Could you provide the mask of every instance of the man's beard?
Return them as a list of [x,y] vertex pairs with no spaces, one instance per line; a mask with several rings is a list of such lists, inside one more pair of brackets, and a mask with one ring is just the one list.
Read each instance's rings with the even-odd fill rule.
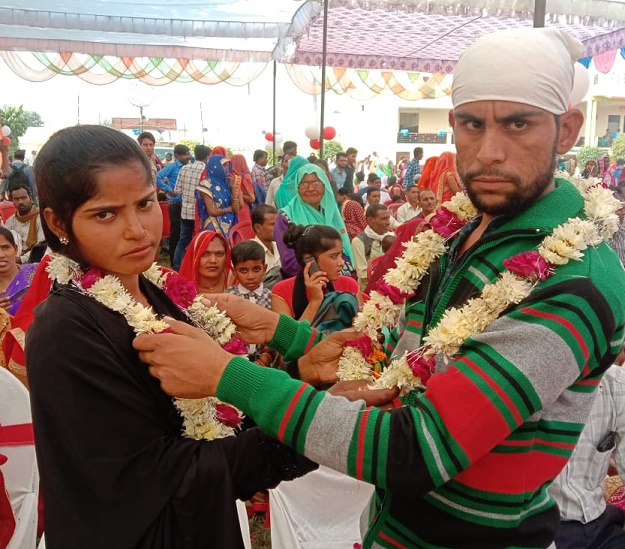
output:
[[[490,168],[463,173],[458,167],[458,172],[466,190],[467,195],[478,211],[491,215],[518,215],[535,203],[544,193],[548,186],[552,183],[555,170],[557,166],[557,158],[554,146],[551,163],[542,170],[538,172],[530,182],[523,183],[517,175]],[[506,194],[504,200],[499,202],[492,202],[488,200],[488,194],[484,194],[483,199],[472,187],[473,180],[481,176],[498,177],[512,183],[514,190]]]

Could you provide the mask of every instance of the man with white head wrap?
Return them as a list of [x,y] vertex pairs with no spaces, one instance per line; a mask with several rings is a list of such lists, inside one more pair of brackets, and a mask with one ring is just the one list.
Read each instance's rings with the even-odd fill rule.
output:
[[[442,318],[462,318],[475,332],[466,338],[457,322],[448,327],[451,334],[461,333],[459,348],[448,361],[439,354],[426,390],[401,396],[404,405],[387,412],[316,391],[269,369],[254,368],[241,358],[222,359],[209,339],[184,326],[171,326],[175,334],[141,336],[134,342],[166,390],[178,396],[198,396],[198,389],[240,407],[263,429],[315,461],[376,485],[376,492],[363,519],[363,548],[424,548],[487,549],[551,547],[559,524],[559,511],[546,489],[570,456],[591,406],[593,391],[623,341],[625,274],[616,255],[604,241],[577,253],[578,235],[559,239],[558,249],[575,259],[554,264],[549,277],[538,278],[525,299],[509,306],[484,328],[478,328],[483,312],[472,321],[456,311],[489,287],[483,295],[485,303],[502,297],[492,286],[506,270],[508,258],[521,254],[532,269],[536,251],[568,218],[585,217],[583,197],[570,182],[554,178],[554,158],[573,147],[584,119],[580,111],[568,108],[576,58],[582,53],[581,43],[552,29],[526,29],[494,33],[478,40],[461,56],[454,79],[450,119],[455,135],[458,171],[468,192],[481,214],[448,240],[448,251],[431,265],[430,273],[405,305],[405,315],[389,345],[398,356],[418,349]],[[270,312],[253,311],[231,298],[218,300],[243,331],[261,328],[273,347],[290,356],[302,356],[316,340],[311,328]],[[332,378],[342,348],[321,342],[299,361]],[[179,356],[191,357],[182,365]]]

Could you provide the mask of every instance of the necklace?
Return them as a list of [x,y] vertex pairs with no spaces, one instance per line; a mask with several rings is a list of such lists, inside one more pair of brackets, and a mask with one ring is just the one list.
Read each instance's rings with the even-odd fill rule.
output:
[[[126,289],[118,278],[112,275],[105,275],[97,269],[90,269],[84,274],[77,263],[62,255],[54,254],[47,268],[47,272],[52,279],[62,284],[70,284],[82,293],[91,297],[106,307],[121,314],[137,335],[144,333],[158,333],[168,330],[168,325],[154,313],[152,309],[136,301]],[[143,275],[151,282],[164,291],[173,302],[186,314],[193,324],[203,329],[225,349],[234,354],[245,354],[247,351],[244,343],[234,335],[236,328],[230,319],[215,306],[207,307],[202,303],[192,282],[172,271],[164,272],[154,263]],[[234,435],[234,429],[242,422],[242,415],[239,410],[212,397],[198,399],[174,399],[174,404],[183,419],[183,434],[188,438],[209,440]]]
[[[466,339],[485,330],[509,306],[518,303],[530,295],[536,285],[554,273],[557,266],[568,264],[571,259],[580,260],[585,249],[610,239],[619,228],[618,210],[621,203],[597,180],[574,179],[563,173],[559,173],[555,176],[572,182],[583,196],[585,219],[573,218],[558,226],[545,238],[535,251],[526,252],[504,260],[505,269],[496,281],[485,285],[480,296],[470,299],[460,308],[447,308],[438,324],[430,329],[423,339],[424,345],[392,361],[373,385],[379,388],[390,388],[396,386],[406,392],[425,385],[433,372],[438,354],[442,354],[445,361],[452,360]],[[457,233],[456,228],[466,223],[470,214],[465,195],[459,194],[455,204],[445,203],[432,221],[432,229],[419,234],[408,244],[396,267],[388,272],[363,309],[355,318],[354,326],[365,332],[365,338],[373,338],[382,327],[395,325],[405,300],[414,296],[416,289],[434,261],[447,251],[446,241]],[[339,362],[338,379],[360,379],[372,376],[369,358],[369,346],[358,340],[346,348]]]
[[214,285],[210,286],[202,286],[202,289],[207,291],[204,293],[216,293],[215,290],[217,288],[221,289],[222,291],[226,288],[224,288],[225,284],[225,274],[226,273],[222,272],[219,277],[217,281]]

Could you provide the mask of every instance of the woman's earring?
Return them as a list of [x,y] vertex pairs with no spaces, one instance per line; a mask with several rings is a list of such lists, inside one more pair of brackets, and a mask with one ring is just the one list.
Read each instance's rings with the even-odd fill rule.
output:
[[68,240],[67,236],[61,236],[60,235],[59,240],[62,245],[67,245],[69,242],[69,238]]

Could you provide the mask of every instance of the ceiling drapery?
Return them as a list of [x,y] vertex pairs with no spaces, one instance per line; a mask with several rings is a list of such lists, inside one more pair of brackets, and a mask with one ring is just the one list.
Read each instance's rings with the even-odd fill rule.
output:
[[[322,64],[323,0],[187,0],[183,3],[168,0],[63,0],[62,5],[52,0],[5,0],[0,8],[0,49],[7,64],[21,77],[39,82],[57,75],[74,75],[92,83],[105,84],[120,78],[137,78],[151,85],[163,85],[171,81],[188,82],[246,84],[259,75],[270,60],[304,67],[288,69],[292,79],[303,89],[315,94],[321,80],[315,67]],[[415,74],[432,73],[452,74],[460,53],[478,37],[494,30],[531,25],[535,0],[329,0],[327,66],[348,70],[332,70],[326,82],[328,89],[357,96],[392,92],[406,98],[422,98],[423,93],[435,95],[446,86],[438,82],[431,91]],[[545,25],[566,30],[584,42],[586,58],[597,56],[597,67],[603,72],[611,67],[612,52],[625,46],[625,0],[548,0]]]
[[151,86],[162,86],[175,81],[185,83],[194,81],[205,84],[215,84],[223,82],[236,86],[246,85],[260,75],[266,67],[267,63],[247,63],[205,60],[167,59],[160,57],[149,57],[145,58],[90,55],[65,52],[57,54],[41,52],[11,52],[3,51],[0,55],[10,68],[21,77],[30,81],[45,81],[57,75],[76,76],[89,83],[100,85],[108,84],[119,79],[137,79]]

